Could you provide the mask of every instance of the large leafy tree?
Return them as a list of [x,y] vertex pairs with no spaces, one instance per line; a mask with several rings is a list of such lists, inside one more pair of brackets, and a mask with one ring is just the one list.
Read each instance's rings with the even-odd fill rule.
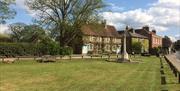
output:
[[25,26],[28,26],[26,24],[22,23],[14,23],[9,25],[9,29],[11,32],[11,37],[14,42],[21,42],[23,38],[23,33],[22,33],[24,30]]
[[38,12],[38,16],[37,21],[41,24],[45,26],[50,29],[52,34],[54,38],[57,38],[60,43],[60,46],[64,47],[65,46],[66,46],[75,38],[80,34],[80,27],[84,24],[93,22],[98,20],[97,15],[98,9],[99,11],[104,5],[102,1],[103,0],[27,0],[27,4],[30,8],[30,9],[34,10]]
[[10,8],[10,6],[12,3],[13,5],[15,0],[0,0],[0,24],[3,23],[5,23],[7,19],[10,19],[14,17],[16,13],[15,10]]
[[14,42],[22,42],[37,43],[43,41],[49,41],[50,39],[48,35],[45,30],[37,25],[27,25],[23,23],[13,23],[15,24],[10,24],[9,28],[11,32],[11,38],[12,38]]
[[25,26],[23,32],[22,30],[23,38],[22,40],[23,42],[36,43],[44,41],[50,41],[50,38],[49,37],[43,28],[42,28],[37,25],[27,25],[29,26]]

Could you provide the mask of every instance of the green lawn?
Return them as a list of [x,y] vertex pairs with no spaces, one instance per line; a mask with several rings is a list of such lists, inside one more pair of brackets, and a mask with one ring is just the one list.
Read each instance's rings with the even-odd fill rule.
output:
[[159,91],[164,90],[173,91],[180,90],[180,84],[177,84],[176,80],[171,72],[168,67],[164,60],[165,69],[167,74],[170,79],[166,79],[169,83],[166,85],[161,85],[160,64],[159,58],[153,57],[147,58],[145,57],[132,58],[140,63],[119,63],[107,62],[101,59],[97,60],[86,59],[86,60],[59,61],[56,63],[36,63],[35,61],[31,61],[17,62],[13,64],[4,64],[0,63],[0,91]]

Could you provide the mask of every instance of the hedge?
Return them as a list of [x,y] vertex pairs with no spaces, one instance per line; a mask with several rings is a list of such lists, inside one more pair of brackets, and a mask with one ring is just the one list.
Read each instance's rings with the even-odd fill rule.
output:
[[21,56],[35,56],[50,55],[71,55],[73,52],[72,48],[68,47],[63,48],[59,47],[59,45],[58,44],[53,42],[54,43],[41,43],[37,44],[25,43],[0,43],[0,56],[12,57]]

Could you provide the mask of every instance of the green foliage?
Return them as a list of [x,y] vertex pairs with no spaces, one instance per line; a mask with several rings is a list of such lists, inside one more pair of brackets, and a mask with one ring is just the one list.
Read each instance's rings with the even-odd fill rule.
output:
[[14,57],[19,56],[30,56],[37,55],[35,56],[50,55],[71,55],[73,52],[72,48],[68,47],[62,48],[60,48],[59,44],[55,42],[42,42],[37,44],[27,43],[0,43],[0,56]]
[[12,33],[11,32],[11,37],[14,42],[21,42],[36,43],[40,42],[44,40],[47,40],[45,41],[50,40],[50,38],[43,28],[40,27],[36,25],[27,25],[23,23],[15,23],[13,24],[12,24],[9,26]]
[[10,24],[9,27],[9,28],[11,32],[10,36],[14,43],[15,42],[21,42],[23,37],[24,37],[23,33],[25,25],[26,27],[27,25],[23,23],[12,23],[14,24]]
[[148,52],[149,50],[149,40],[148,39],[144,39],[144,41],[142,43],[143,48],[145,52]]
[[15,43],[0,43],[0,55],[3,56],[12,57],[26,55],[33,55],[35,53],[34,49],[36,48],[33,47],[36,47],[32,44],[27,44],[23,43],[19,44]]
[[10,37],[9,36],[9,35],[4,34],[0,34],[0,42],[11,42],[12,41]]
[[154,47],[156,48],[152,48],[151,47],[150,52],[152,55],[156,55],[160,53],[161,49],[161,47]]
[[15,0],[0,0],[0,25],[2,23],[6,23],[6,20],[9,19],[14,18],[14,17],[16,14],[15,10],[10,8],[10,6],[12,3],[13,5]]
[[59,52],[59,54],[64,55],[69,55],[73,54],[73,49],[70,47],[64,47],[66,48],[61,48]]
[[42,42],[38,43],[36,47],[37,47],[37,53],[40,55],[58,55],[59,54],[59,50],[60,48],[58,43],[51,41],[47,41],[49,42],[46,41],[44,42]]
[[[57,41],[59,42],[61,47],[64,47],[68,45],[77,37],[80,32],[81,31],[79,31],[82,26],[83,25],[88,23],[89,24],[93,22],[98,22],[99,18],[97,13],[100,10],[105,6],[103,0],[51,0],[51,4],[49,1],[50,0],[27,0],[26,2],[29,8],[38,12],[39,17],[36,18],[37,23],[46,27],[49,29],[52,37],[56,37],[54,38],[59,40]],[[50,11],[52,12],[49,12]]]
[[136,53],[137,54],[141,53],[142,45],[140,42],[133,42],[132,45],[132,51]]

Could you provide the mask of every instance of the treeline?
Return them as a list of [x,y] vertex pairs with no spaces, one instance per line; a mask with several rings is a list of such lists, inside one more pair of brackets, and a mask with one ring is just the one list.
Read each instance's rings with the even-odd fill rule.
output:
[[28,25],[21,23],[14,23],[9,26],[10,33],[6,36],[1,35],[0,38],[0,56],[12,57],[21,56],[34,56],[51,55],[69,55],[73,53],[73,49],[72,48],[67,46],[61,47],[59,43],[54,39],[51,36],[46,30],[37,25]]

